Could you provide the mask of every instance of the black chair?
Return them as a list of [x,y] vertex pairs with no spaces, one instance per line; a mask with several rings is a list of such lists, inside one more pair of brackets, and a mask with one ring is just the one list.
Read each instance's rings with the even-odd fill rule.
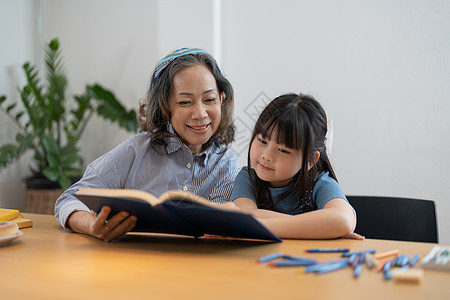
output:
[[438,232],[436,216],[436,210],[434,201],[404,198],[373,196],[347,196],[347,198],[355,210],[357,215],[357,224],[355,232],[365,236],[367,238],[408,241],[438,243]]

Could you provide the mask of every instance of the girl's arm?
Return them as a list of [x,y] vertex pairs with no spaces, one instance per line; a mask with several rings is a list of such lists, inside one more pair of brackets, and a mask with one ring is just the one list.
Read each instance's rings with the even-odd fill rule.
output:
[[338,198],[333,199],[327,202],[324,208],[306,213],[295,215],[291,215],[257,208],[256,204],[251,199],[245,198],[238,198],[233,201],[239,209],[244,212],[250,213],[261,220],[269,229],[281,238],[304,239],[327,239],[348,236],[352,233],[356,225],[356,216],[352,207],[344,199]]

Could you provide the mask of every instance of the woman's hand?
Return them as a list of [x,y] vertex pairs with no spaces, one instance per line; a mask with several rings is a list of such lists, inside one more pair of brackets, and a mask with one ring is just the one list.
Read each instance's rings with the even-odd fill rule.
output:
[[129,212],[121,211],[109,219],[108,218],[111,211],[111,207],[104,206],[98,214],[93,211],[89,213],[85,211],[77,211],[71,214],[68,220],[67,224],[73,231],[87,234],[96,237],[105,241],[109,241],[117,239],[121,237],[135,227],[137,219],[135,216],[129,216]]

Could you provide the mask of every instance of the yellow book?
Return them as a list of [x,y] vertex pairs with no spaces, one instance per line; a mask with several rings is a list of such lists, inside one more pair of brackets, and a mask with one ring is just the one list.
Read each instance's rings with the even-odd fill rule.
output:
[[18,217],[19,217],[19,210],[9,209],[0,208],[0,221],[9,221]]
[[10,220],[18,224],[19,229],[30,227],[32,227],[32,220],[26,218],[20,217]]
[[28,227],[32,227],[32,220],[30,219],[25,218],[20,214],[19,210],[10,209],[6,209],[0,208],[0,221],[12,221],[18,224],[19,229]]

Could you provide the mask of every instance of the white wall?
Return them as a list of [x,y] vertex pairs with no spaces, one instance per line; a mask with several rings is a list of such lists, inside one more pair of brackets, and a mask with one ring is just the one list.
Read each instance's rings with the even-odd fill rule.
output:
[[[35,3],[29,0],[0,0],[0,95],[6,94],[9,100],[19,100],[19,94],[16,87],[25,83],[25,76],[22,70],[22,65],[27,61],[36,62],[36,52],[37,36],[34,24],[36,23],[35,12],[36,8]],[[0,207],[8,208],[23,207],[24,189],[24,185],[21,180],[28,175],[28,158],[31,156],[26,154],[18,163],[12,165],[8,168],[0,171]],[[9,143],[14,142],[17,129],[13,122],[0,112],[0,144]]]
[[[129,108],[137,108],[139,99],[145,96],[147,85],[158,54],[157,40],[158,32],[158,1],[133,0],[131,6],[129,1],[88,0],[70,1],[44,0],[43,5],[43,39],[46,43],[55,37],[59,38],[70,84],[70,92],[76,94],[82,93],[86,85],[97,82],[114,91],[115,95]],[[102,119],[94,119],[89,123],[82,140],[83,147],[82,152],[87,163],[110,149],[128,137],[129,133]]]
[[[450,1],[357,0],[339,1],[239,1],[235,0],[157,1],[120,0],[68,1],[43,0],[43,40],[47,41],[57,36],[61,42],[72,92],[79,94],[87,83],[98,82],[111,89],[130,108],[137,108],[138,99],[144,96],[152,70],[157,59],[174,49],[184,46],[200,47],[215,53],[221,52],[221,68],[233,84],[236,94],[235,116],[239,131],[238,139],[233,147],[240,152],[244,164],[247,140],[255,115],[266,102],[282,93],[293,91],[312,94],[322,102],[334,124],[334,136],[332,162],[346,194],[385,195],[431,199],[437,201],[441,243],[450,243],[450,221],[444,217],[450,212],[450,190],[447,177],[450,167],[447,155],[450,144],[449,132],[450,122],[446,115],[450,110],[448,79],[450,75]],[[27,59],[33,60],[35,53],[33,1],[0,0],[1,27],[0,36],[0,92],[15,96],[13,86],[20,84],[20,65]],[[130,135],[101,120],[92,120],[83,142],[83,154],[87,163]],[[25,157],[20,163],[0,173],[0,206],[23,206],[23,185],[18,181],[26,175]],[[0,142],[12,139],[15,135],[1,117]],[[214,27],[214,3],[221,6],[221,28]],[[214,40],[220,28],[220,50]]]
[[289,91],[308,93],[320,100],[334,124],[333,152],[331,158],[341,184],[346,194],[361,195],[385,195],[436,200],[441,243],[450,243],[450,221],[446,216],[450,211],[449,159],[450,139],[450,83],[450,1],[360,1],[267,1],[223,1],[224,19],[232,22],[224,21],[223,46],[223,66],[230,74],[237,96],[236,116],[240,121],[242,131],[253,122],[245,108],[251,102],[264,103],[264,94],[272,98]]

